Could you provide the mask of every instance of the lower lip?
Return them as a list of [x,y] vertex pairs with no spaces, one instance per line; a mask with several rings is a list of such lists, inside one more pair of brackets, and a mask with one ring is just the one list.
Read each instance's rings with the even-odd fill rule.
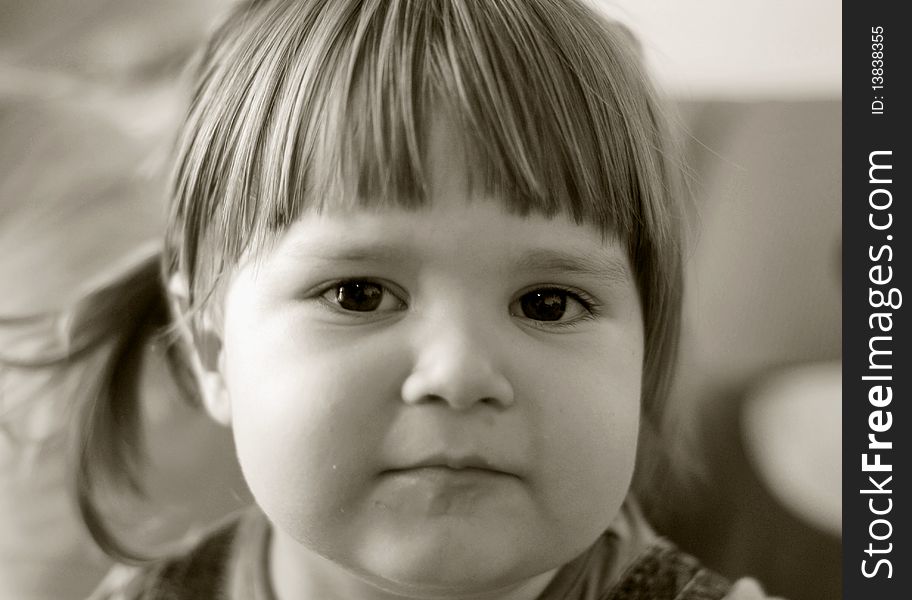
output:
[[476,468],[465,468],[457,469],[433,466],[387,471],[381,477],[386,483],[379,506],[401,514],[433,516],[451,516],[455,517],[477,515],[481,507],[486,505],[494,498],[511,498],[510,485],[519,481],[516,476],[502,472]]

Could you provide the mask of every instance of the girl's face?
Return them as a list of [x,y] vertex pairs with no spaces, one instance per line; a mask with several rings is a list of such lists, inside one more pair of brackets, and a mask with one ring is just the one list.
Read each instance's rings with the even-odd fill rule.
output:
[[444,124],[435,129],[429,155],[430,196],[426,208],[335,211],[304,215],[266,256],[239,266],[225,294],[222,367],[225,413],[233,426],[240,463],[257,502],[276,527],[277,547],[301,556],[316,555],[374,585],[393,591],[448,593],[505,589],[565,564],[594,541],[617,514],[631,481],[637,441],[643,342],[641,308],[629,259],[620,241],[604,241],[597,230],[562,217],[509,215],[499,197],[470,197],[462,164]]

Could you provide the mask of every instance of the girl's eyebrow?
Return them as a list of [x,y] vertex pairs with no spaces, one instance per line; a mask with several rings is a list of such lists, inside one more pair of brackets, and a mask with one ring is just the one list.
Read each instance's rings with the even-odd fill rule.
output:
[[296,245],[293,249],[293,254],[298,258],[302,258],[325,261],[349,263],[400,263],[408,259],[408,253],[406,249],[394,244],[380,243],[376,244],[353,245],[349,244],[331,244],[327,246],[306,244]]
[[552,274],[556,275],[563,274],[579,275],[595,278],[608,284],[624,284],[630,282],[632,275],[625,255],[619,254],[574,253],[550,249],[533,249],[526,252],[513,264],[516,271]]

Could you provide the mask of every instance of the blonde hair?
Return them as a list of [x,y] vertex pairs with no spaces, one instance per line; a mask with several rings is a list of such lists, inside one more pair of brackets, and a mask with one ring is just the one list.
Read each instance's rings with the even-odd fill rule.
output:
[[[442,110],[461,124],[473,188],[498,194],[516,214],[568,215],[577,222],[594,224],[607,236],[616,236],[625,243],[634,269],[644,317],[643,423],[649,436],[660,429],[677,347],[682,287],[678,173],[659,103],[642,67],[636,43],[628,31],[577,0],[255,0],[239,6],[210,39],[197,60],[192,101],[177,144],[169,222],[163,259],[164,279],[185,278],[190,295],[178,318],[187,318],[192,327],[242,253],[258,251],[306,210],[342,204],[420,207],[428,196],[423,161],[430,112]],[[123,556],[124,552],[95,521],[90,527],[104,549]],[[641,462],[634,485],[642,490],[652,479]],[[652,448],[640,448],[643,461],[657,456]],[[81,499],[89,498],[91,490],[81,486]]]

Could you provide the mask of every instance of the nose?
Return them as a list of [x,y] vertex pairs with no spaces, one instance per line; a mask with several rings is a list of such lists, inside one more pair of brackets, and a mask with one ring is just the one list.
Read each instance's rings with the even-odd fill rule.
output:
[[455,410],[467,410],[479,403],[502,409],[514,405],[514,389],[496,359],[496,344],[475,328],[450,321],[440,326],[424,328],[416,345],[414,367],[402,385],[402,399],[409,404],[436,402],[445,403]]

